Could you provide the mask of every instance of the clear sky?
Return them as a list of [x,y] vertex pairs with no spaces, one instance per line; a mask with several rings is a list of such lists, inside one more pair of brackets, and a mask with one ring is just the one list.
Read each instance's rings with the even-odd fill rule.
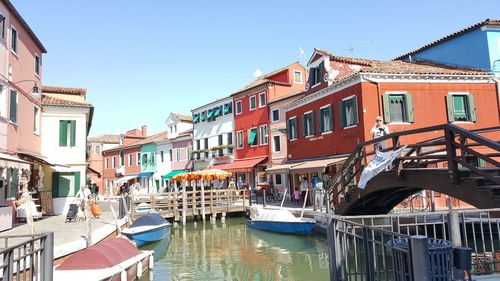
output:
[[[43,57],[43,85],[87,88],[87,102],[94,104],[95,112],[90,137],[102,134],[119,134],[146,124],[150,134],[166,130],[164,123],[170,112],[190,114],[190,110],[232,93],[253,80],[252,74],[258,69],[267,73],[296,61],[305,64],[314,48],[320,48],[337,55],[377,59],[390,59],[438,39],[446,35],[486,19],[500,19],[500,1],[441,0],[397,1],[359,1],[231,0],[180,0],[176,1],[158,0],[133,1],[129,0],[10,0],[37,35],[48,51]],[[299,47],[305,51],[305,58],[300,60]]]

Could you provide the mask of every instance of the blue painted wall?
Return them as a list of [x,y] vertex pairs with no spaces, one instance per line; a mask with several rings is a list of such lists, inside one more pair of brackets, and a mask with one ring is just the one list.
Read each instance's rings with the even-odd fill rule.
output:
[[480,29],[476,29],[452,39],[441,43],[420,52],[412,55],[412,58],[435,61],[441,63],[457,66],[465,66],[469,67],[480,68],[491,71],[491,63],[489,58],[488,43],[486,33]]
[[489,49],[489,54],[491,62],[491,67],[492,71],[496,73],[500,73],[500,30],[488,30],[487,32],[486,30]]

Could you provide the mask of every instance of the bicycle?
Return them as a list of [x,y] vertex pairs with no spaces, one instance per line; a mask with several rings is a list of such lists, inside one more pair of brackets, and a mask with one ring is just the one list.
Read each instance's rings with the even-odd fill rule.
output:
[[282,201],[283,197],[283,194],[277,191],[274,190],[269,192],[271,193],[266,196],[266,201],[269,202],[272,200],[279,202]]

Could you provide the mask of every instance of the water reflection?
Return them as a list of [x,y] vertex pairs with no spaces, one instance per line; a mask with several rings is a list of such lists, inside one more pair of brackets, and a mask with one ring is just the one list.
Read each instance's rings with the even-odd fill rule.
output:
[[[204,226],[201,222],[195,226],[191,223],[184,228],[175,229],[166,255],[160,253],[161,258],[157,259],[155,255],[154,280],[328,280],[329,276],[326,239],[315,235],[305,236],[282,235],[253,229],[246,226],[246,218],[229,218],[224,224],[219,221],[215,224],[207,222]],[[159,244],[154,247],[162,245],[161,241]],[[159,251],[163,251],[161,246]]]

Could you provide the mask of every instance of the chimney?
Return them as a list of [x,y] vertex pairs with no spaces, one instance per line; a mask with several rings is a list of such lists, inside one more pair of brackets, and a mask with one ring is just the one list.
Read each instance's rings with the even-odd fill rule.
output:
[[143,125],[141,128],[142,132],[142,136],[146,137],[147,135],[147,125]]

